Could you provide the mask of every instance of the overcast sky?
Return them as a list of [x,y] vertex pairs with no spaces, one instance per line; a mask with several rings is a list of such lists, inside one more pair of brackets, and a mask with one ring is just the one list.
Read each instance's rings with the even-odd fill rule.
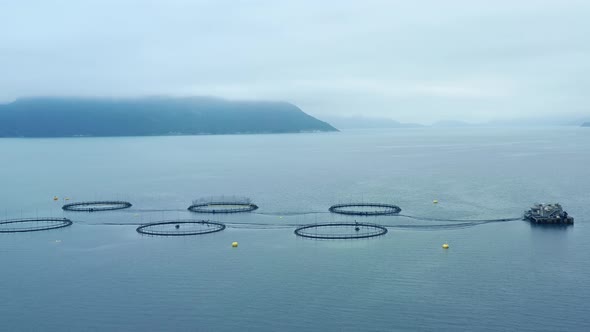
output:
[[9,102],[22,96],[79,96],[210,95],[234,99],[265,99],[290,101],[314,116],[351,115],[371,116],[426,123],[446,119],[458,119],[477,122],[506,118],[590,115],[590,1],[497,0],[493,1],[462,0],[346,1],[223,1],[178,1],[70,0],[56,1],[0,0],[0,102]]

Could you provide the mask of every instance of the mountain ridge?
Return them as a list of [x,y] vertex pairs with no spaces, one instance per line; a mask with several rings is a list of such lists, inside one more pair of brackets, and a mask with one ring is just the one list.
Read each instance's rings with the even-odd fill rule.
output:
[[334,127],[307,114],[295,105],[285,102],[261,101],[233,101],[211,97],[181,97],[102,98],[61,97],[30,97],[18,99],[11,103],[0,105],[0,137],[70,137],[89,136],[93,137],[120,136],[151,136],[282,133],[322,132],[337,131]]

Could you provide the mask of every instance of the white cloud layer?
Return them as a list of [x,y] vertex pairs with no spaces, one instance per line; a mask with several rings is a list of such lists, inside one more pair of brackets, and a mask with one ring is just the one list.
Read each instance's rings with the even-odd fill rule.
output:
[[426,123],[447,118],[473,121],[529,117],[590,115],[590,44],[587,40],[590,32],[590,1],[470,1],[464,0],[370,1],[179,1],[84,1],[64,0],[58,1],[0,0],[0,102],[8,102],[20,96],[43,95],[72,96],[213,95],[230,98],[287,100],[316,116],[363,115]]

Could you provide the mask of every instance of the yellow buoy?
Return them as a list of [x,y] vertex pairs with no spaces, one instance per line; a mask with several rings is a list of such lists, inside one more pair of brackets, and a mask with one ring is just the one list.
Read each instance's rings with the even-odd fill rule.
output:
[[232,242],[232,247],[235,247],[233,248],[238,247],[238,242]]
[[58,201],[56,200],[60,199],[56,196],[54,196],[53,199],[54,201]]
[[71,199],[67,197],[66,196],[65,200],[68,201]]
[[449,247],[450,246],[446,243],[445,242],[442,246],[443,249],[448,249]]
[[438,200],[434,199],[436,200],[433,200],[433,204],[438,204]]

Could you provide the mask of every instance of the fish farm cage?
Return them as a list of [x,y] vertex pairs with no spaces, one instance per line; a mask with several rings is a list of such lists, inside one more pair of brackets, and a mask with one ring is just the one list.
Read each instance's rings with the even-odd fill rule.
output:
[[329,208],[329,212],[346,215],[365,216],[376,216],[397,214],[402,211],[399,206],[390,204],[374,203],[347,203],[343,204],[339,204],[333,205]]
[[65,218],[54,218],[48,217],[46,218],[32,218],[10,219],[5,220],[0,222],[0,233],[16,233],[29,232],[42,231],[62,228],[67,227],[72,225],[72,220]]
[[131,203],[124,201],[88,201],[84,202],[79,202],[66,204],[61,208],[66,211],[88,212],[107,211],[126,209],[132,207]]
[[232,196],[228,197],[222,196],[220,197],[203,198],[198,200],[194,200],[188,208],[189,211],[197,213],[236,213],[249,212],[258,209],[258,206],[252,202],[249,198]]
[[219,232],[224,230],[226,227],[223,223],[206,220],[201,220],[183,219],[181,220],[174,220],[151,223],[139,226],[136,230],[139,234],[154,236],[188,236],[201,235]]
[[368,223],[348,222],[341,222],[339,223],[323,223],[307,225],[297,228],[294,232],[297,236],[306,238],[317,239],[335,240],[346,239],[363,239],[381,236],[387,234],[388,229],[380,225]]

